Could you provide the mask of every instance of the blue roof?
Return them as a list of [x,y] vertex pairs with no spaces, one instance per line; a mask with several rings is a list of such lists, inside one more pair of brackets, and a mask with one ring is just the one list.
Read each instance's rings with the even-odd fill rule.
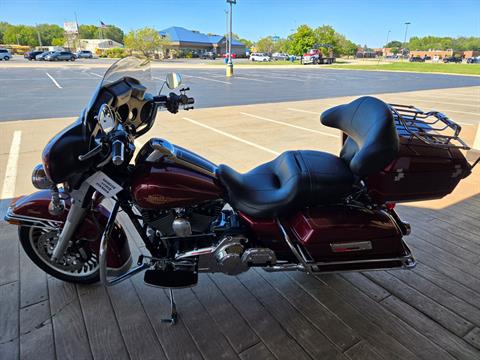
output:
[[[204,44],[217,44],[225,37],[218,35],[207,35],[203,33],[196,31],[189,30],[182,27],[171,27],[158,32],[162,35],[167,36],[170,41],[175,42],[184,42]],[[245,45],[237,40],[233,40],[232,45],[236,46],[240,46]]]

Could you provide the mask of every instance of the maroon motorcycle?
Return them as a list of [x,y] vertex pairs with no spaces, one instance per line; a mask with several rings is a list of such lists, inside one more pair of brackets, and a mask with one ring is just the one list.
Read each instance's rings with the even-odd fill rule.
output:
[[[188,150],[172,144],[163,139],[151,139],[135,154],[134,140],[151,130],[159,109],[166,109],[172,113],[193,108],[194,99],[186,95],[188,88],[181,89],[178,94],[154,95],[146,91],[151,79],[148,63],[135,58],[126,58],[116,63],[108,70],[90,102],[77,121],[54,137],[43,150],[43,164],[34,168],[31,182],[41,191],[14,199],[6,215],[7,221],[18,226],[21,244],[32,261],[50,275],[69,282],[88,283],[100,281],[108,287],[143,271],[146,284],[170,289],[172,313],[168,321],[175,323],[176,313],[172,289],[196,285],[199,272],[220,272],[234,276],[256,266],[268,271],[300,271],[315,273],[415,267],[415,261],[402,236],[410,234],[410,226],[399,218],[394,209],[395,203],[440,198],[452,192],[459,182],[470,174],[472,167],[461,152],[469,147],[459,138],[461,128],[439,112],[424,113],[415,107],[387,104],[373,97],[362,97],[350,103],[329,109],[320,116],[322,124],[339,129],[345,134],[340,156],[318,151],[288,151],[242,175],[226,165],[218,166]],[[117,219],[119,211],[126,213],[150,254],[140,256],[133,268],[127,236]],[[165,83],[171,90],[180,86],[180,75],[168,74]]]

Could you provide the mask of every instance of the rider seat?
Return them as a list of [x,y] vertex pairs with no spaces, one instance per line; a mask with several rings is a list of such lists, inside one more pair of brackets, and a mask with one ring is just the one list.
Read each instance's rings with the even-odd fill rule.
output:
[[337,106],[324,112],[321,117],[321,122],[327,126],[338,128],[348,135],[339,157],[331,154],[317,151],[286,151],[273,160],[257,167],[242,175],[226,165],[220,165],[217,170],[217,177],[227,190],[229,200],[233,207],[249,216],[260,218],[281,216],[304,207],[334,203],[339,202],[352,192],[355,182],[381,170],[393,160],[398,152],[399,142],[394,121],[390,108],[382,101],[372,97],[362,97],[348,104]]

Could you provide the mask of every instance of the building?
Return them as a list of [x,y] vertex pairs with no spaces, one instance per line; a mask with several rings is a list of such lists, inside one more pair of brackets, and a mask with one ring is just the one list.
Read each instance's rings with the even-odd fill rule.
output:
[[454,56],[463,56],[463,53],[460,51],[455,51],[451,49],[443,50],[435,50],[431,49],[429,50],[416,50],[410,51],[410,57],[419,57],[423,58],[426,56],[428,56],[432,58],[437,57],[441,59]]
[[107,39],[79,39],[79,43],[78,50],[88,50],[92,52],[92,53],[96,53],[97,49],[102,50],[113,48],[122,48],[125,46],[124,45],[113,40]]
[[[208,35],[195,30],[190,30],[180,27],[170,27],[159,32],[159,34],[167,38],[169,43],[165,46],[167,54],[169,52],[170,57],[177,56],[198,55],[205,52],[210,51],[214,52],[219,55],[224,54],[229,51],[226,48],[227,40],[225,36],[217,35]],[[235,54],[240,57],[245,56],[246,50],[245,45],[237,40],[232,40],[232,54]]]

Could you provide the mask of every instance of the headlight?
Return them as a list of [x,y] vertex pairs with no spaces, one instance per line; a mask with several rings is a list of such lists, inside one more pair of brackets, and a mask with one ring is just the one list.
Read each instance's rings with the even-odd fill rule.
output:
[[52,186],[54,185],[48,178],[45,172],[44,168],[42,164],[39,164],[34,167],[32,174],[32,183],[35,188],[40,189],[48,189]]

